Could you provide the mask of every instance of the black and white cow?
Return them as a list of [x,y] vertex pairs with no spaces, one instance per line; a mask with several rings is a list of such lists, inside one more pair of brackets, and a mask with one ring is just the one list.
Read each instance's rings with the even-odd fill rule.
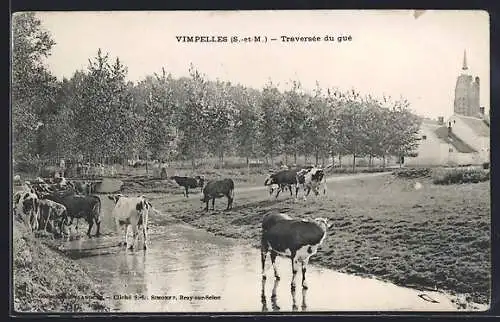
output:
[[301,186],[304,192],[304,201],[306,199],[312,189],[316,196],[319,194],[319,189],[322,184],[323,186],[323,193],[326,194],[327,189],[325,173],[323,169],[315,167],[306,168],[301,170],[297,172],[296,178],[297,186],[297,190]]
[[[108,198],[114,201],[115,205],[112,212],[112,215],[115,221],[116,228],[118,233],[122,228],[125,237],[124,242],[120,242],[120,246],[126,245],[127,249],[133,249],[137,243],[138,237],[138,232],[139,228],[142,228],[143,236],[143,249],[146,250],[148,242],[148,231],[149,211],[154,208],[151,204],[144,196],[132,197],[125,196],[120,194],[107,196]],[[133,242],[130,242],[128,238],[128,228],[131,227]]]
[[215,198],[227,197],[228,203],[226,210],[232,209],[232,204],[234,200],[234,184],[233,180],[229,178],[224,178],[226,179],[209,181],[206,185],[203,190],[203,197],[201,201],[206,203],[205,211],[208,211],[208,206],[209,200],[212,200],[212,210],[215,210]]
[[297,181],[297,176],[296,178],[297,170],[295,169],[282,170],[278,172],[269,175],[266,179],[264,183],[265,186],[269,186],[269,192],[271,196],[276,189],[276,192],[275,198],[278,198],[280,192],[285,190],[287,186],[290,192],[290,196],[293,196],[292,187],[295,187],[295,196],[297,197],[298,190]]
[[269,252],[276,279],[280,279],[276,264],[276,256],[281,256],[291,258],[293,278],[292,276],[291,288],[294,292],[296,285],[295,280],[299,263],[302,267],[302,284],[303,288],[307,288],[306,279],[306,270],[309,258],[317,252],[318,248],[323,242],[326,236],[327,230],[331,227],[325,218],[317,218],[309,220],[301,219],[294,219],[285,214],[268,214],[263,218],[262,225],[261,252],[262,274],[262,278],[266,279],[265,263],[268,251]]
[[101,210],[101,201],[99,197],[94,195],[77,195],[70,192],[63,193],[55,193],[44,195],[41,199],[47,199],[56,202],[65,206],[67,210],[67,215],[71,220],[69,225],[73,224],[73,219],[77,218],[76,230],[78,230],[79,219],[84,218],[87,222],[89,226],[88,228],[87,235],[91,238],[91,231],[95,222],[96,226],[96,237],[100,236]]
[[33,189],[25,186],[23,190],[19,191],[14,194],[13,199],[14,214],[25,222],[27,222],[29,227],[33,230],[37,230],[39,225],[39,208],[38,206],[39,200],[38,196]]
[[204,184],[204,178],[200,176],[193,177],[177,176],[173,176],[169,178],[175,181],[178,185],[184,187],[185,191],[184,192],[184,194],[187,199],[189,191],[188,193],[189,188],[195,189],[196,188],[200,188],[200,191],[202,191]]

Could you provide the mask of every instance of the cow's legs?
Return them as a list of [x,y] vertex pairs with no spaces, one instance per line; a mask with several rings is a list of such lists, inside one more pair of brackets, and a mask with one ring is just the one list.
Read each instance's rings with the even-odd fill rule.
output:
[[101,223],[100,219],[96,219],[96,232],[95,236],[98,237],[100,236],[100,223]]
[[186,185],[185,190],[185,197],[188,198],[188,188]]
[[308,287],[306,281],[306,270],[308,262],[308,259],[304,259],[302,262],[302,283],[303,289],[308,289]]
[[304,200],[307,200],[307,196],[308,196],[311,190],[311,188],[312,187],[308,186],[304,188]]
[[279,280],[280,278],[277,267],[276,262],[277,253],[275,251],[271,250],[270,258],[271,258],[272,265],[274,270],[274,274],[276,279]]
[[[116,218],[115,220],[115,229],[117,233],[118,234],[123,233],[122,229],[124,228],[120,225],[118,220]],[[126,242],[125,242],[122,240],[120,240],[118,244],[119,247],[126,245]],[[126,241],[126,228],[125,230],[125,241]]]
[[277,191],[275,198],[279,198],[278,197],[281,191],[281,186],[278,186]]
[[88,226],[89,224],[88,228],[87,235],[90,239],[91,235],[91,231],[94,223],[94,219],[92,217],[88,217],[90,218],[87,218]]
[[295,283],[297,272],[297,265],[299,264],[295,253],[292,253],[291,257],[292,267],[292,273],[291,290],[292,292],[295,291],[296,285],[296,281]]
[[215,210],[215,198],[212,198],[212,210]]
[[207,198],[206,203],[205,211],[208,211],[209,204],[209,200]]
[[228,199],[228,203],[226,211],[227,210],[232,209],[233,198],[232,197],[228,195],[227,197]]
[[146,250],[147,248],[148,237],[146,225],[144,223],[143,225],[143,240],[144,238],[143,245],[143,249]]
[[138,236],[137,225],[132,225],[132,244],[128,245],[127,243],[129,249],[132,250],[137,243]]
[[269,248],[265,240],[263,239],[261,239],[261,255],[262,273],[262,279],[264,280],[266,279],[266,275],[265,264],[268,251]]
[[[45,220],[44,230],[47,231],[47,226],[49,222],[52,210],[51,212],[49,209],[47,217]],[[53,225],[51,225],[52,230],[53,229]]]
[[293,197],[292,186],[290,185],[289,184],[288,188],[290,192],[290,196]]
[[128,229],[129,225],[124,225],[125,229],[125,247],[128,247],[129,245],[129,236]]

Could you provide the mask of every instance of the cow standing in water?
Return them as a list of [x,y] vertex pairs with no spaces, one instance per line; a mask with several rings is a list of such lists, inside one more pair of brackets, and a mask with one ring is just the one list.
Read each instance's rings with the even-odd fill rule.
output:
[[310,257],[316,253],[319,247],[323,242],[326,236],[327,230],[331,227],[325,218],[316,218],[313,220],[308,220],[294,219],[285,214],[268,214],[263,217],[262,226],[261,250],[262,278],[266,280],[265,267],[265,263],[268,251],[270,254],[271,262],[274,269],[274,274],[276,279],[280,279],[276,264],[276,256],[290,257],[292,266],[292,275],[291,290],[294,291],[296,286],[295,280],[298,269],[298,265],[301,264],[302,270],[302,284],[303,288],[307,289],[306,276],[307,265]]
[[[149,211],[153,209],[153,207],[149,201],[143,196],[135,197],[129,197],[119,194],[107,196],[108,198],[114,201],[115,207],[113,208],[112,215],[115,221],[116,228],[118,232],[123,228],[124,238],[124,242],[120,242],[120,246],[126,245],[127,249],[133,249],[137,243],[139,232],[138,234],[139,228],[142,228],[143,236],[143,249],[146,250],[148,242],[148,231]],[[128,234],[128,227],[131,227],[133,238],[132,242],[129,241]]]

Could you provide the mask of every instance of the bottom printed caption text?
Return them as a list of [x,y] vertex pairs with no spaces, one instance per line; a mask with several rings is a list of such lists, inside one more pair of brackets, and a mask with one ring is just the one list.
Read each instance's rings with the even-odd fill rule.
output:
[[164,301],[201,301],[205,300],[207,301],[216,300],[220,300],[222,296],[212,295],[146,295],[134,294],[132,295],[126,294],[122,295],[116,295],[104,297],[107,299],[118,300],[141,300]]

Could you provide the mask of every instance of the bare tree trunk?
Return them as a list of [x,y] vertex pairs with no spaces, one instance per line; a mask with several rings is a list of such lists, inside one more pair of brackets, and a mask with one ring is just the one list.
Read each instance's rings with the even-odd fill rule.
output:
[[383,158],[383,168],[385,171],[386,165],[386,158],[384,153]]
[[326,155],[322,154],[322,169],[325,165],[325,156]]
[[341,157],[342,157],[340,153],[338,156],[339,161],[339,165],[340,169],[342,166],[342,161]]
[[316,148],[315,155],[315,165],[317,165],[319,160],[319,152]]
[[295,149],[294,154],[294,164],[297,164],[297,152]]
[[353,174],[355,172],[356,162],[356,155],[357,154],[353,153],[353,161],[352,170]]
[[192,170],[195,171],[195,164],[196,166],[195,161],[195,157],[193,154],[191,157],[191,162]]

